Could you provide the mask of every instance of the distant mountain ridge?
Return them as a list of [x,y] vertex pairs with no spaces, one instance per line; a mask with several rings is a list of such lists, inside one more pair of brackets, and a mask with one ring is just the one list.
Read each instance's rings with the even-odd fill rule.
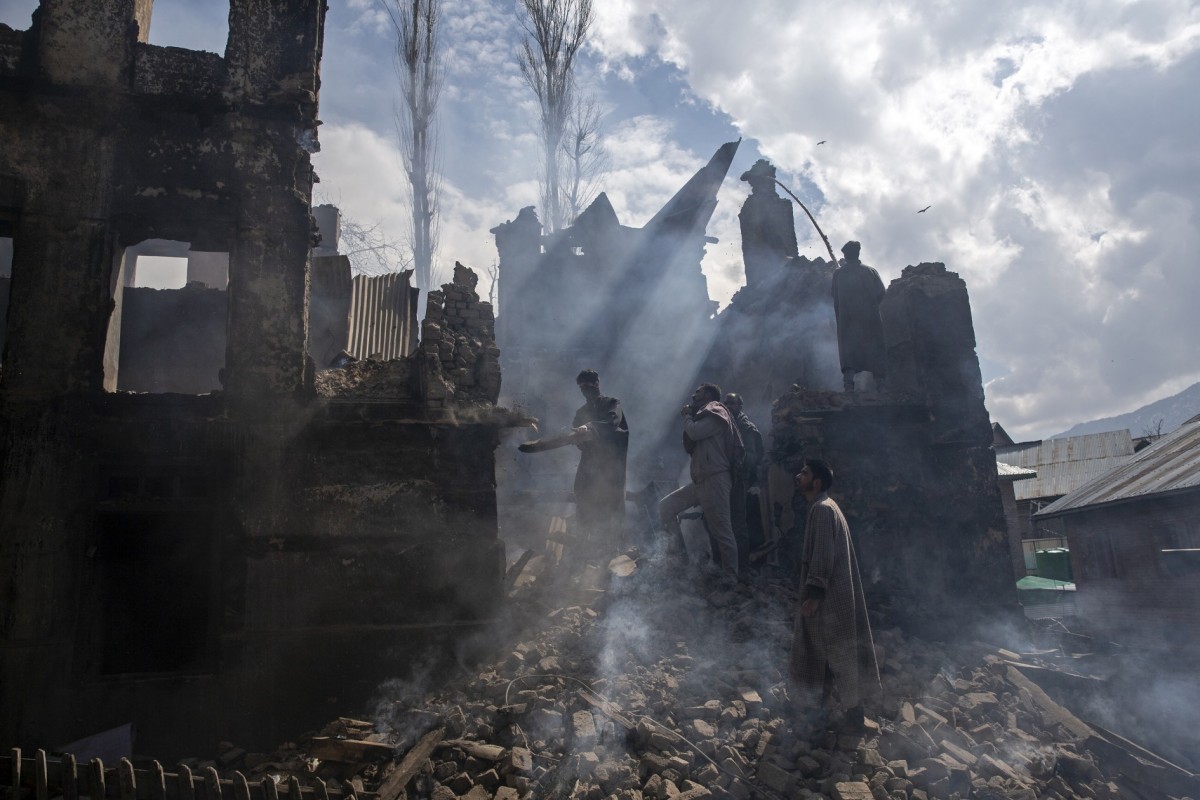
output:
[[[1156,401],[1130,412],[1111,417],[1080,423],[1049,438],[1058,438],[1126,429],[1135,437],[1149,433],[1169,433],[1179,427],[1183,422],[1200,413],[1200,383],[1196,383],[1175,395]],[[1157,422],[1162,419],[1161,432]]]

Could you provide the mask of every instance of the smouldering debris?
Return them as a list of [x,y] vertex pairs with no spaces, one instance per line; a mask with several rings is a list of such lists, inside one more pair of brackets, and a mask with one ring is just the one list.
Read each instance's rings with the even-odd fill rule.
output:
[[595,604],[544,608],[557,592],[570,589],[570,578],[545,576],[522,584],[513,600],[527,627],[500,645],[490,662],[417,699],[383,700],[374,723],[343,718],[269,756],[221,757],[217,767],[247,769],[251,775],[321,777],[331,787],[353,786],[382,800],[417,798],[492,800],[551,798],[662,800],[669,798],[814,798],[924,800],[931,798],[1121,798],[1150,786],[1169,787],[1172,796],[1185,796],[1193,776],[1147,753],[1134,757],[1129,743],[1076,718],[1023,674],[1035,666],[1032,658],[981,643],[931,643],[882,626],[875,639],[884,692],[868,709],[865,733],[844,735],[822,715],[791,706],[784,676],[794,594],[782,581],[753,585],[650,560],[632,552]]

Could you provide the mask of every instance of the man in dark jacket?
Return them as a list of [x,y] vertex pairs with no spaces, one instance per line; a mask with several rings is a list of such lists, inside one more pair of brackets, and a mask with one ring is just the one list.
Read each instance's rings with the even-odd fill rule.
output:
[[625,512],[625,483],[629,430],[619,399],[601,395],[598,372],[586,368],[577,377],[577,385],[587,402],[577,410],[570,431],[566,434],[522,443],[518,448],[521,452],[541,452],[571,445],[578,447],[582,452],[574,483],[576,519],[583,537],[592,543],[591,551],[615,552],[622,543]]
[[587,535],[594,541],[611,543],[614,551],[621,542],[625,512],[625,486],[629,430],[619,399],[601,395],[598,372],[587,368],[577,375],[577,385],[587,402],[576,411],[572,426],[578,437],[576,444],[582,452],[574,484],[577,517]]

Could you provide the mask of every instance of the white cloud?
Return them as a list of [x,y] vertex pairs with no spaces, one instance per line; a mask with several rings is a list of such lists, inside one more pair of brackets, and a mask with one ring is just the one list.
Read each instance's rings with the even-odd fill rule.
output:
[[[1169,342],[1200,337],[1200,323],[1176,300],[1181,286],[1197,289],[1196,190],[1177,186],[1163,192],[1143,177],[1159,163],[1200,178],[1200,150],[1194,137],[1169,134],[1194,127],[1195,116],[1180,110],[1156,128],[1132,125],[1119,142],[1135,154],[1083,153],[1059,134],[1055,110],[1098,119],[1110,98],[1093,90],[1082,107],[1067,108],[1087,79],[1137,75],[1133,95],[1168,91],[1166,77],[1184,67],[1198,73],[1192,57],[1200,47],[1200,8],[1183,0],[1044,5],[1015,2],[891,3],[886,8],[859,2],[766,0],[733,10],[721,0],[657,0],[604,10],[597,44],[612,61],[654,53],[683,69],[694,92],[727,114],[776,163],[785,182],[811,181],[818,189],[819,220],[833,240],[863,239],[865,257],[893,278],[905,264],[937,259],[963,275],[972,291],[980,353],[1006,373],[987,385],[992,413],[1019,435],[1044,435],[1088,417],[1125,410],[1140,397],[1195,375],[1194,358]],[[1084,129],[1080,138],[1097,138],[1097,131]]]

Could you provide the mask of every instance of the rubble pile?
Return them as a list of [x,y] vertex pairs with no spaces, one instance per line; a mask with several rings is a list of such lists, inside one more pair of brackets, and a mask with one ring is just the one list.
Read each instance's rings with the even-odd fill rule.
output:
[[495,318],[491,304],[481,300],[476,292],[477,274],[461,264],[456,264],[453,281],[429,293],[419,349],[411,357],[386,360],[369,358],[317,373],[315,380],[317,396],[346,399],[419,403],[431,409],[463,409],[494,405],[499,396],[500,384],[499,350],[494,339]]
[[397,359],[383,360],[368,359],[352,362],[340,368],[325,370],[316,373],[315,380],[317,395],[323,397],[338,397],[348,399],[383,399],[410,400],[416,397],[417,390],[414,381],[412,366],[408,359]]
[[[320,777],[333,788],[348,786],[381,799],[416,798],[499,800],[559,797],[630,800],[681,798],[812,798],[924,800],[928,798],[1104,798],[1162,796],[1146,789],[1146,782],[1180,789],[1169,796],[1187,796],[1193,777],[1143,751],[1140,762],[1118,736],[1103,735],[1057,704],[1022,673],[1022,655],[983,644],[937,644],[906,637],[896,628],[875,631],[883,692],[868,708],[865,730],[850,731],[789,703],[784,677],[794,596],[787,587],[725,583],[715,576],[682,575],[640,559],[638,571],[626,577],[612,576],[596,603],[553,608],[485,666],[433,692],[405,682],[386,687],[374,721],[342,719],[270,756],[242,754],[218,759],[217,768],[243,768],[253,775]],[[529,610],[548,597],[530,589],[522,602]]]
[[499,351],[494,338],[494,313],[490,303],[481,301],[476,291],[479,276],[459,262],[455,264],[453,283],[443,285],[440,291],[432,291],[428,294],[426,315],[422,325],[420,352],[425,368],[425,392],[431,405],[452,401],[460,405],[476,402],[494,404],[499,396],[500,384]]

